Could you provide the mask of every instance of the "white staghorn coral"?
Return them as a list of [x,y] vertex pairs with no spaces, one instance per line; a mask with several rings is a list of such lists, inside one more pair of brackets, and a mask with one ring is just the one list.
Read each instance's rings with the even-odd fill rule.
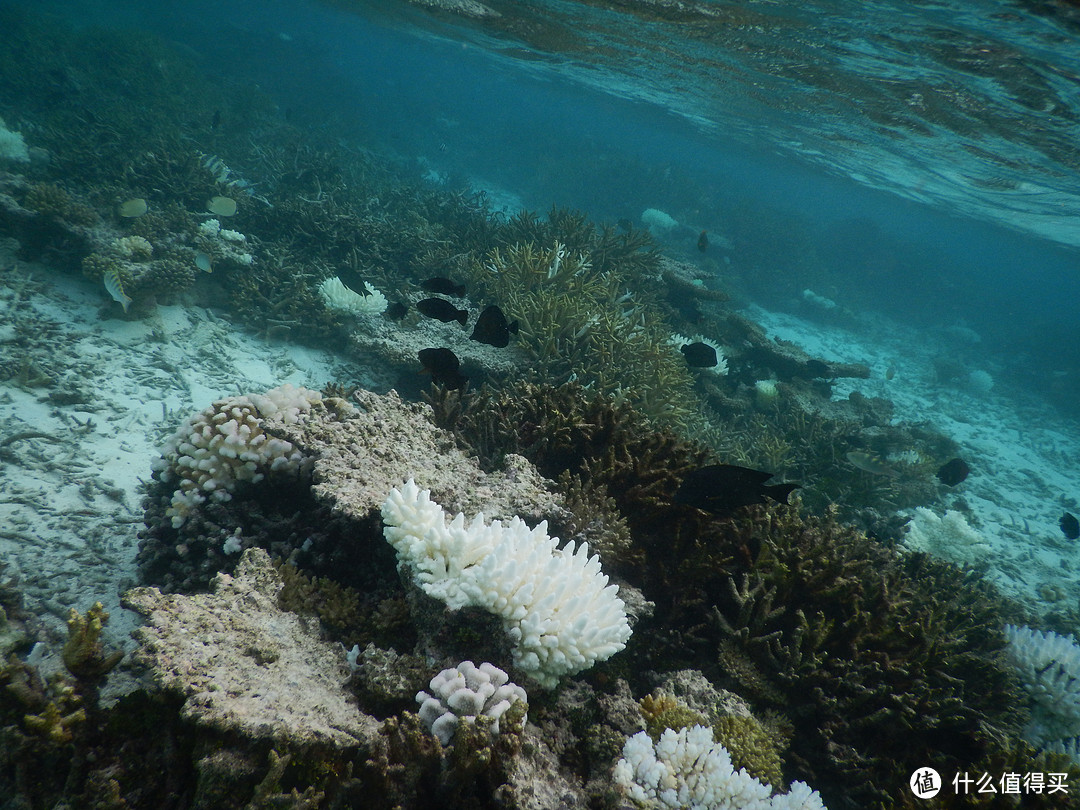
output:
[[467,525],[460,512],[448,525],[442,508],[411,480],[402,487],[393,489],[382,507],[386,539],[395,547],[400,562],[410,570],[421,589],[455,609],[468,605],[480,607],[500,616],[514,643],[514,664],[546,688],[553,688],[562,676],[579,672],[623,649],[631,633],[619,591],[601,571],[599,557],[588,555],[588,545],[569,542],[561,549],[555,547],[559,539],[548,536],[545,522],[530,530],[517,516],[504,525],[498,520],[486,526],[482,512]]
[[712,729],[696,725],[676,731],[667,728],[655,744],[646,732],[638,732],[625,742],[623,754],[614,771],[614,781],[628,796],[645,808],[680,810],[687,807],[696,810],[826,810],[819,795],[802,782],[793,782],[787,794],[772,796],[771,788],[751,776],[743,769],[735,771],[729,753],[721,744],[714,742]]
[[420,705],[419,714],[422,721],[444,746],[450,743],[460,722],[474,723],[479,715],[494,719],[490,729],[492,734],[500,733],[499,720],[515,701],[527,702],[527,695],[524,689],[510,681],[506,672],[485,661],[477,667],[472,661],[464,661],[455,668],[446,669],[430,680],[429,687],[433,695],[423,690],[415,696]]

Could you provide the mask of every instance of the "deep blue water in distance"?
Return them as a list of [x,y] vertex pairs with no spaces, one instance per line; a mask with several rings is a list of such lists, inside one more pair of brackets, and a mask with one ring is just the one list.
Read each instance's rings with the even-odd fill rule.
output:
[[[911,180],[921,164],[932,178],[955,170],[949,139],[940,137],[940,173],[925,142],[897,137],[855,172],[852,155],[880,147],[880,134],[823,106],[820,119],[793,103],[772,103],[784,88],[755,106],[752,95],[719,82],[710,97],[699,72],[687,67],[685,91],[659,83],[683,81],[658,57],[654,76],[645,62],[640,84],[617,76],[619,53],[588,64],[577,54],[558,56],[501,41],[392,3],[371,3],[371,15],[345,14],[299,0],[212,2],[197,0],[166,9],[155,3],[46,3],[45,7],[82,17],[88,23],[149,28],[198,52],[208,72],[253,79],[296,115],[331,115],[356,133],[356,140],[417,158],[417,177],[429,169],[454,179],[467,177],[515,195],[528,207],[542,212],[555,203],[585,210],[601,220],[637,219],[646,207],[661,208],[692,228],[725,234],[733,212],[763,210],[811,235],[816,256],[827,265],[828,293],[853,308],[878,310],[928,326],[968,325],[983,335],[988,349],[1025,369],[1079,371],[1077,304],[1080,299],[1080,249],[1046,239],[1045,215],[1038,229],[1025,226],[1034,210],[1013,214],[994,208],[993,197],[958,186],[936,196]],[[766,275],[750,286],[770,304],[782,305],[816,282],[806,277],[796,256],[744,272]],[[1057,166],[1062,233],[1078,227],[1080,178]],[[928,7],[906,5],[904,26],[911,31],[920,12],[936,38],[949,19],[949,3]],[[847,4],[852,18],[834,26],[849,52],[857,14],[882,15],[889,10],[880,4]],[[1037,52],[1038,59],[1060,58],[1059,75],[1069,77],[1077,50],[1059,45]],[[962,25],[982,25],[977,9],[998,4],[974,1]],[[818,130],[841,131],[833,154]],[[792,50],[805,46],[805,32],[793,27]],[[1029,144],[1017,142],[1015,157],[1029,159]],[[931,87],[939,65],[924,64]],[[1008,84],[998,75],[996,92],[1007,95]],[[626,62],[643,58],[626,46]],[[1060,29],[1065,43],[1076,42],[1067,28]],[[956,54],[978,50],[960,43]],[[988,30],[1000,24],[984,14]]]

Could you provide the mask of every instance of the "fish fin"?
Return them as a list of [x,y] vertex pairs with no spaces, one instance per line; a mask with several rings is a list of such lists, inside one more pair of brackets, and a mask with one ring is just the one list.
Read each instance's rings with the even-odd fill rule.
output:
[[787,504],[790,494],[795,490],[802,486],[798,483],[785,483],[768,486],[762,488],[765,495],[781,503]]

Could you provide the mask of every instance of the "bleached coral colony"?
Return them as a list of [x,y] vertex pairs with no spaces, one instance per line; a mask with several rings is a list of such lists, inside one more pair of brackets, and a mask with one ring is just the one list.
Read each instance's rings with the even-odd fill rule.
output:
[[420,705],[418,714],[425,726],[445,745],[450,743],[458,726],[462,723],[475,723],[477,717],[484,716],[493,720],[490,730],[492,734],[500,734],[500,718],[516,702],[528,702],[525,690],[510,681],[506,672],[485,661],[478,666],[471,661],[462,661],[457,667],[444,670],[431,679],[429,686],[431,693],[420,691],[415,698]]
[[164,445],[161,458],[154,462],[153,467],[160,481],[176,486],[167,515],[176,529],[183,524],[192,508],[208,500],[223,502],[230,500],[237,486],[243,482],[258,483],[270,472],[299,473],[310,461],[289,442],[267,434],[262,427],[263,420],[274,419],[290,424],[302,421],[314,405],[322,400],[319,392],[286,384],[261,394],[250,394],[222,399],[186,420]]
[[514,665],[546,688],[553,688],[562,676],[578,673],[622,650],[632,633],[617,589],[600,570],[599,556],[589,556],[587,544],[570,542],[557,549],[558,538],[549,537],[545,522],[530,530],[517,516],[505,524],[497,520],[485,525],[482,512],[467,524],[461,512],[448,524],[443,509],[410,479],[403,487],[393,489],[382,507],[385,537],[394,547],[401,563],[424,591],[454,609],[475,605],[500,616],[514,644]]
[[1022,685],[1032,700],[1032,717],[1025,733],[1030,742],[1040,746],[1075,737],[1080,734],[1080,647],[1072,636],[1064,636],[1051,632],[1044,632],[1023,626],[1007,625],[1004,630],[1008,645],[1007,652],[1017,671]]
[[819,794],[802,782],[793,782],[788,793],[773,796],[771,788],[748,774],[745,769],[735,770],[729,753],[721,744],[714,742],[712,728],[696,725],[678,730],[666,729],[655,744],[646,732],[639,732],[627,740],[614,772],[615,783],[631,798],[647,808],[678,810],[685,807],[700,810],[826,810]]

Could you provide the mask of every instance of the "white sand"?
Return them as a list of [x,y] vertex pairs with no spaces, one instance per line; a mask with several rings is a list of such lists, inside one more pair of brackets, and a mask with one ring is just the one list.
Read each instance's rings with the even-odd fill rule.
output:
[[[6,363],[32,361],[26,372],[0,384],[0,559],[7,567],[2,576],[19,575],[28,610],[44,616],[53,631],[51,643],[63,643],[68,608],[83,610],[100,599],[111,614],[110,636],[124,641],[137,618],[119,607],[119,594],[134,584],[137,535],[141,522],[142,485],[161,444],[183,418],[222,397],[271,388],[285,382],[319,388],[332,380],[357,380],[356,372],[325,352],[286,343],[262,341],[204,309],[176,306],[160,307],[148,320],[118,320],[119,309],[93,284],[37,266],[0,259],[0,357]],[[32,378],[45,373],[57,382],[34,385]],[[79,403],[62,404],[64,396],[82,391]]]
[[[1066,540],[1058,522],[1065,509],[1076,513],[1080,488],[1080,426],[1030,393],[1000,390],[999,385],[984,393],[970,385],[937,381],[933,360],[941,356],[965,358],[970,370],[994,371],[972,348],[948,343],[948,333],[931,336],[878,316],[852,319],[847,326],[826,325],[753,307],[746,313],[772,336],[791,341],[822,359],[867,364],[873,371],[872,379],[838,379],[833,397],[844,398],[852,391],[888,398],[895,404],[894,419],[912,423],[924,422],[959,443],[972,472],[967,480],[949,491],[948,504],[962,499],[973,513],[968,522],[982,534],[990,549],[982,563],[989,565],[987,576],[1005,591],[1042,611],[1051,607],[1053,594],[1076,605],[1076,572],[1080,567],[1077,541]],[[897,369],[893,380],[884,379],[889,365]],[[958,550],[955,561],[965,556]]]

